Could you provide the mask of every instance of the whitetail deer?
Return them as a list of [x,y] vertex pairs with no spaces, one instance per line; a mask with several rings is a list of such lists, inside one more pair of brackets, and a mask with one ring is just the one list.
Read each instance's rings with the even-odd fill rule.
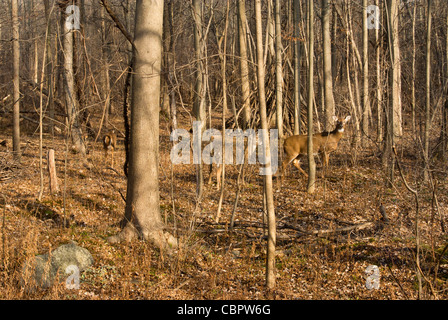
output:
[[[330,132],[322,132],[313,135],[313,154],[320,154],[323,162],[323,166],[328,166],[330,153],[336,150],[339,142],[343,135],[345,124],[352,118],[348,116],[344,119],[333,116],[336,122],[336,126],[334,130]],[[301,168],[300,164],[299,155],[307,154],[308,142],[308,135],[295,135],[287,138],[284,142],[285,159],[282,163],[282,168],[281,172],[283,180],[287,166],[292,162],[297,169],[307,177],[307,173]]]
[[104,155],[106,159],[107,159],[109,152],[111,155],[111,167],[115,166],[114,165],[114,151],[116,147],[117,136],[116,135],[115,130],[110,130],[107,134],[103,136],[103,141]]

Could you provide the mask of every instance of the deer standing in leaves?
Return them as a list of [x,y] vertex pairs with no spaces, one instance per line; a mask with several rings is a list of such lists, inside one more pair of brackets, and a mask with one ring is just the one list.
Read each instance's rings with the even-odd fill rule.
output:
[[[328,166],[330,153],[336,150],[344,132],[345,124],[352,118],[348,116],[344,119],[333,116],[336,123],[336,127],[333,131],[329,132],[324,131],[313,135],[313,155],[317,154],[321,155],[324,167]],[[308,135],[304,134],[305,135],[296,135],[288,137],[284,142],[285,159],[282,163],[282,181],[285,174],[285,171],[288,165],[292,162],[297,169],[307,177],[309,175],[301,168],[300,163],[299,156],[307,154],[308,142]]]

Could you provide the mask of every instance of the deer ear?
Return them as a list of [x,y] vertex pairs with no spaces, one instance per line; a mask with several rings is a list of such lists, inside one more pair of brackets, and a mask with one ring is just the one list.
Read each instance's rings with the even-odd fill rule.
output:
[[351,116],[350,115],[346,117],[344,121],[344,122],[348,122],[351,118]]
[[333,119],[334,121],[338,121],[338,117],[335,115],[333,115]]

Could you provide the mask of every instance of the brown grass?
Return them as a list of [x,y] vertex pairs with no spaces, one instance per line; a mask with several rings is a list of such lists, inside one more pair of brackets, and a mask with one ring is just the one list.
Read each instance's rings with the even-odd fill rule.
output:
[[[93,164],[92,170],[83,167],[78,155],[67,154],[67,168],[64,137],[44,137],[44,148],[54,148],[61,193],[50,196],[46,173],[44,197],[41,202],[37,201],[39,186],[38,136],[34,135],[23,137],[24,153],[20,164],[10,167],[11,178],[0,182],[1,225],[0,250],[0,299],[415,299],[417,295],[414,222],[416,205],[397,174],[392,188],[386,188],[385,178],[377,150],[372,146],[359,151],[355,159],[349,143],[349,133],[343,140],[337,152],[330,157],[330,168],[324,173],[318,170],[318,182],[315,195],[306,194],[306,180],[291,168],[281,190],[274,193],[279,228],[277,248],[277,281],[275,290],[267,292],[264,286],[265,247],[262,213],[263,206],[261,177],[257,175],[258,166],[249,166],[240,197],[236,217],[237,225],[233,233],[227,230],[235,198],[238,166],[226,166],[226,189],[220,224],[213,224],[219,197],[214,185],[206,187],[200,210],[196,212],[194,165],[173,166],[175,215],[172,207],[169,151],[171,147],[168,131],[161,129],[160,184],[160,204],[162,216],[173,233],[175,223],[181,246],[171,257],[142,241],[111,245],[105,239],[119,231],[118,224],[125,211],[119,190],[125,195],[126,181],[120,167],[124,160],[124,147],[120,140],[115,157],[116,172],[106,168],[100,143],[91,144],[88,158]],[[445,168],[435,168],[436,190],[439,212],[434,204],[434,194],[429,186],[421,183],[421,167],[413,155],[412,143],[402,141],[399,153],[410,183],[418,189],[421,202],[422,271],[433,287],[439,299],[447,299],[447,256],[439,256],[448,239],[441,229],[441,220],[446,223],[447,188]],[[47,252],[72,239],[90,251],[95,259],[94,266],[82,273],[80,290],[67,290],[62,283],[49,289],[26,293],[19,284],[22,264],[29,257]],[[364,221],[380,221],[379,204],[384,206],[391,222],[381,229],[370,229],[326,236],[305,236],[286,226],[294,225],[308,231],[333,229]],[[379,266],[381,278],[379,290],[368,290],[365,285],[366,279],[365,269],[372,264]],[[434,298],[425,279],[423,285],[423,298]],[[61,225],[59,217],[75,217],[68,228]],[[0,150],[5,163],[13,163],[10,151]],[[8,132],[0,132],[0,141],[9,137]],[[436,276],[434,268],[441,259]],[[194,218],[194,230],[189,228]]]

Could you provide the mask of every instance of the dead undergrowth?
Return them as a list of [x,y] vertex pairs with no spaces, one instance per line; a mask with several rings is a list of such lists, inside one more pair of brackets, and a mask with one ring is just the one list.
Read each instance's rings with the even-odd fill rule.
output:
[[[418,293],[415,242],[415,201],[397,174],[392,186],[387,187],[378,151],[373,145],[353,153],[348,133],[330,160],[330,167],[324,171],[318,163],[318,180],[315,195],[306,194],[306,180],[291,167],[281,189],[275,181],[275,198],[277,221],[277,281],[275,290],[268,292],[264,288],[265,256],[265,229],[263,217],[262,182],[255,165],[245,167],[245,182],[241,185],[233,230],[229,224],[234,207],[239,166],[226,166],[226,184],[220,223],[214,221],[220,194],[214,184],[206,187],[200,206],[196,207],[196,185],[194,165],[171,165],[169,133],[161,128],[160,149],[160,204],[162,217],[173,234],[180,238],[180,247],[173,256],[167,256],[141,240],[128,244],[109,244],[105,239],[119,231],[119,223],[124,213],[126,182],[121,165],[124,161],[124,148],[121,139],[115,157],[116,168],[109,169],[99,143],[90,143],[88,159],[93,165],[90,169],[83,166],[78,154],[66,153],[64,136],[44,136],[44,155],[49,148],[54,148],[61,193],[49,195],[47,173],[44,174],[44,198],[38,202],[39,180],[38,136],[31,134],[23,137],[23,155],[20,162],[13,162],[10,150],[0,149],[0,191],[1,233],[0,298],[5,299],[351,299],[416,299]],[[398,153],[408,181],[419,191],[421,247],[420,257],[423,280],[422,299],[447,299],[448,257],[446,248],[447,238],[445,229],[448,201],[446,168],[434,168],[434,185],[422,184],[421,170],[410,142],[403,141]],[[19,284],[22,263],[29,257],[46,252],[71,240],[90,250],[95,260],[94,266],[82,273],[80,290],[67,290],[63,284],[31,293],[23,291]],[[380,272],[380,289],[366,289],[366,267],[377,264]],[[381,203],[390,222],[384,223],[380,210]],[[0,141],[10,137],[8,131],[0,132]]]

